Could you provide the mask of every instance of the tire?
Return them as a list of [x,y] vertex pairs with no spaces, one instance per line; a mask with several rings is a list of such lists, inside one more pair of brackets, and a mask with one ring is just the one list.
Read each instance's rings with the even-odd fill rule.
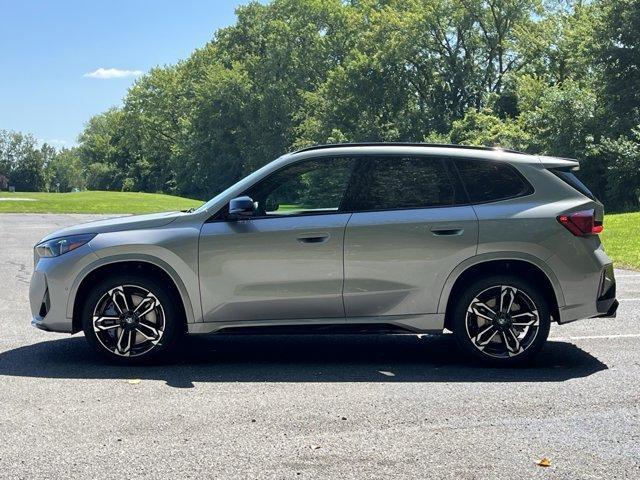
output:
[[96,285],[87,296],[82,312],[82,324],[85,337],[92,347],[112,361],[127,365],[150,363],[170,358],[176,351],[185,331],[184,318],[177,299],[170,289],[161,282],[134,274],[124,274],[107,278]]
[[548,301],[534,285],[528,281],[518,277],[507,275],[500,275],[479,279],[467,286],[453,308],[453,331],[458,344],[465,354],[491,366],[512,366],[523,365],[529,362],[537,355],[547,339],[550,327],[550,312]]

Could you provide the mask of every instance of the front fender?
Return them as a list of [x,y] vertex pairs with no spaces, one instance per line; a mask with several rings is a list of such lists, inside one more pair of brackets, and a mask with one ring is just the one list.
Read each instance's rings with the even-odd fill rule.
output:
[[197,257],[198,241],[198,230],[194,228],[165,229],[107,233],[96,236],[90,243],[90,247],[98,258],[87,265],[79,272],[69,290],[67,309],[67,318],[72,318],[78,290],[82,282],[90,273],[103,266],[122,262],[133,261],[149,263],[165,271],[175,284],[183,302],[188,323],[202,322],[202,310],[199,298],[198,261]]

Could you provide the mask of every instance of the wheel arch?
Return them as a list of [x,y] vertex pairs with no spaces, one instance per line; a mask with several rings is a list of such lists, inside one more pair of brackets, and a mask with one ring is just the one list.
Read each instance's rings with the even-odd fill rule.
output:
[[70,291],[67,309],[67,316],[72,319],[72,334],[82,330],[81,312],[83,301],[92,285],[104,278],[115,273],[135,273],[149,275],[163,280],[177,297],[178,305],[181,309],[187,325],[195,322],[194,307],[188,291],[177,273],[167,264],[160,259],[143,257],[105,258],[89,266],[79,275]]
[[452,307],[461,290],[475,280],[484,276],[500,274],[509,274],[521,276],[532,279],[541,288],[542,292],[549,301],[551,313],[554,321],[559,321],[560,315],[560,308],[565,305],[564,295],[556,276],[546,264],[537,258],[528,256],[499,256],[487,255],[475,257],[459,265],[449,276],[444,286],[439,301],[438,312],[445,315],[444,327],[451,330],[451,315]]

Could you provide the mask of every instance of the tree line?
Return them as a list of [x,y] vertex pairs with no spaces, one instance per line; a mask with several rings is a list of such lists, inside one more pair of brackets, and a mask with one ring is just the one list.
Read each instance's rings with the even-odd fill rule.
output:
[[59,191],[66,192],[76,189],[84,189],[86,185],[86,174],[77,148],[56,150],[53,146],[46,144],[40,145],[33,135],[10,131],[0,130],[0,191],[13,187],[18,191]]
[[[266,5],[253,2],[237,9],[237,23],[217,31],[211,41],[179,63],[152,69],[131,87],[120,106],[90,118],[75,148],[56,152],[43,145],[37,155],[27,148],[28,162],[6,153],[7,140],[0,142],[0,173],[21,188],[42,189],[59,182],[61,191],[71,188],[163,192],[205,199],[283,153],[310,144],[361,141],[420,141],[494,146],[581,159],[581,177],[610,210],[638,209],[640,189],[640,46],[640,0],[275,0]],[[2,139],[21,134],[6,132]]]

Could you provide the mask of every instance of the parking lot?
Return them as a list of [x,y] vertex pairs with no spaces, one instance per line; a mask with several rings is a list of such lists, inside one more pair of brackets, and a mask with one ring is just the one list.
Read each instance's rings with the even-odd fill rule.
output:
[[[640,478],[640,273],[617,270],[619,308],[617,319],[593,319],[552,328],[550,340],[535,364],[527,369],[489,369],[462,362],[450,336],[214,336],[190,339],[187,352],[178,364],[149,367],[119,367],[108,364],[90,351],[81,335],[71,336],[41,332],[29,326],[28,285],[33,265],[32,245],[43,235],[63,226],[96,218],[84,215],[0,215],[0,478],[459,478]],[[535,463],[546,456],[552,465],[545,469]]]

